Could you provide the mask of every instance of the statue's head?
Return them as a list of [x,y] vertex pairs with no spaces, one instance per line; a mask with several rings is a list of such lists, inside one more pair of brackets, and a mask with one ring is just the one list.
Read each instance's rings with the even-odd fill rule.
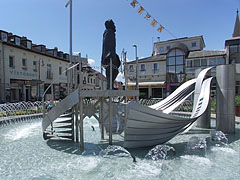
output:
[[106,29],[110,29],[114,31],[115,32],[116,32],[116,28],[114,22],[113,23],[112,19],[110,19],[106,21],[105,24]]

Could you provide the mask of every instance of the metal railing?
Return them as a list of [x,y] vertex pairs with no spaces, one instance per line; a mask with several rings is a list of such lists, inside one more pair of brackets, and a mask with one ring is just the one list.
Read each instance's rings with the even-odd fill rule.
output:
[[[61,78],[61,76],[65,75],[66,72],[68,76],[68,78],[69,80],[69,76],[71,76],[72,80],[70,81],[68,80],[68,91],[67,89],[68,94],[70,93],[70,89],[74,88],[72,87],[73,81],[73,77],[75,77],[75,86],[77,83],[77,75],[73,76],[73,73],[76,73],[77,69],[77,66],[81,64],[82,63],[76,63],[76,64],[69,67],[69,68],[62,72],[62,74],[50,84],[44,92],[42,97],[43,111],[43,115],[45,115],[47,109],[48,110],[49,110],[56,105],[56,101],[55,101],[53,85]],[[49,102],[48,104],[44,103],[46,96],[47,92],[51,87],[51,99],[47,102]]]

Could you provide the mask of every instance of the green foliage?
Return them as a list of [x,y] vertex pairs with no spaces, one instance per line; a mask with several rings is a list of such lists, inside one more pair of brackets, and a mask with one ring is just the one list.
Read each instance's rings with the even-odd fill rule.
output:
[[236,106],[240,106],[240,96],[238,95],[236,96],[235,97],[235,104]]
[[214,99],[211,99],[211,111],[212,113],[216,113],[216,98],[212,98]]

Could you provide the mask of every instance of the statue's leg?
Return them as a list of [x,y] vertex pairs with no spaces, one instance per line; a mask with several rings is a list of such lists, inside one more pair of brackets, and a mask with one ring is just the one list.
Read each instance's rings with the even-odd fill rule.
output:
[[119,73],[118,69],[113,69],[113,73],[112,82],[112,89],[114,89],[114,82],[117,77],[118,73]]
[[109,65],[106,69],[106,73],[107,85],[107,89],[110,89],[110,70]]

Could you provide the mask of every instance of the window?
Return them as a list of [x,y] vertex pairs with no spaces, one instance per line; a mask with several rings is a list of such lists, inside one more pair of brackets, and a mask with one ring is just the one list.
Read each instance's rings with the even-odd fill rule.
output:
[[14,65],[14,57],[13,56],[9,56],[9,67],[11,68],[15,68]]
[[169,57],[167,62],[168,64],[166,65],[175,65],[175,57]]
[[146,71],[145,64],[141,64],[141,67],[140,71]]
[[166,49],[167,51],[170,50],[171,46],[167,46]]
[[47,64],[47,79],[53,79],[53,73],[51,71],[51,64]]
[[225,61],[223,57],[219,57],[221,58],[217,58],[217,60],[216,64],[219,65],[225,64]]
[[133,65],[131,65],[129,66],[130,72],[134,72]]
[[27,41],[27,48],[30,49],[31,49],[32,43],[29,41]]
[[88,76],[87,84],[88,83],[90,83],[90,80]]
[[90,81],[92,85],[92,77],[90,80]]
[[177,56],[176,59],[176,65],[180,65],[183,64],[183,60],[182,56]]
[[209,61],[209,66],[215,66],[216,64],[216,58],[210,58]]
[[196,42],[192,42],[192,47],[196,47]]
[[236,53],[240,51],[239,50],[238,45],[231,45],[230,48],[230,54]]
[[2,31],[1,36],[2,41],[7,42],[7,33],[3,33]]
[[37,72],[37,61],[33,61],[33,71]]
[[15,44],[19,46],[20,46],[20,38],[16,37],[15,40]]
[[188,67],[192,67],[192,60],[187,60],[186,63],[187,68]]
[[[184,57],[185,57],[184,53],[181,49],[175,48],[176,49],[172,49],[167,55],[167,79],[168,83],[180,83],[184,82],[185,78],[185,68],[184,70],[185,62]],[[187,61],[188,64],[186,65],[191,66],[191,61]]]
[[200,59],[196,59],[192,62],[194,63],[194,67],[200,67]]
[[153,64],[153,69],[156,70],[158,69],[158,64],[156,63]]
[[59,67],[59,75],[63,74],[62,73],[62,67]]
[[159,47],[159,52],[164,52],[164,47]]
[[203,67],[207,67],[207,59],[201,59],[201,66]]
[[153,63],[153,73],[159,72],[158,71],[158,64],[157,63]]
[[27,59],[23,58],[22,61],[22,69],[27,70]]

